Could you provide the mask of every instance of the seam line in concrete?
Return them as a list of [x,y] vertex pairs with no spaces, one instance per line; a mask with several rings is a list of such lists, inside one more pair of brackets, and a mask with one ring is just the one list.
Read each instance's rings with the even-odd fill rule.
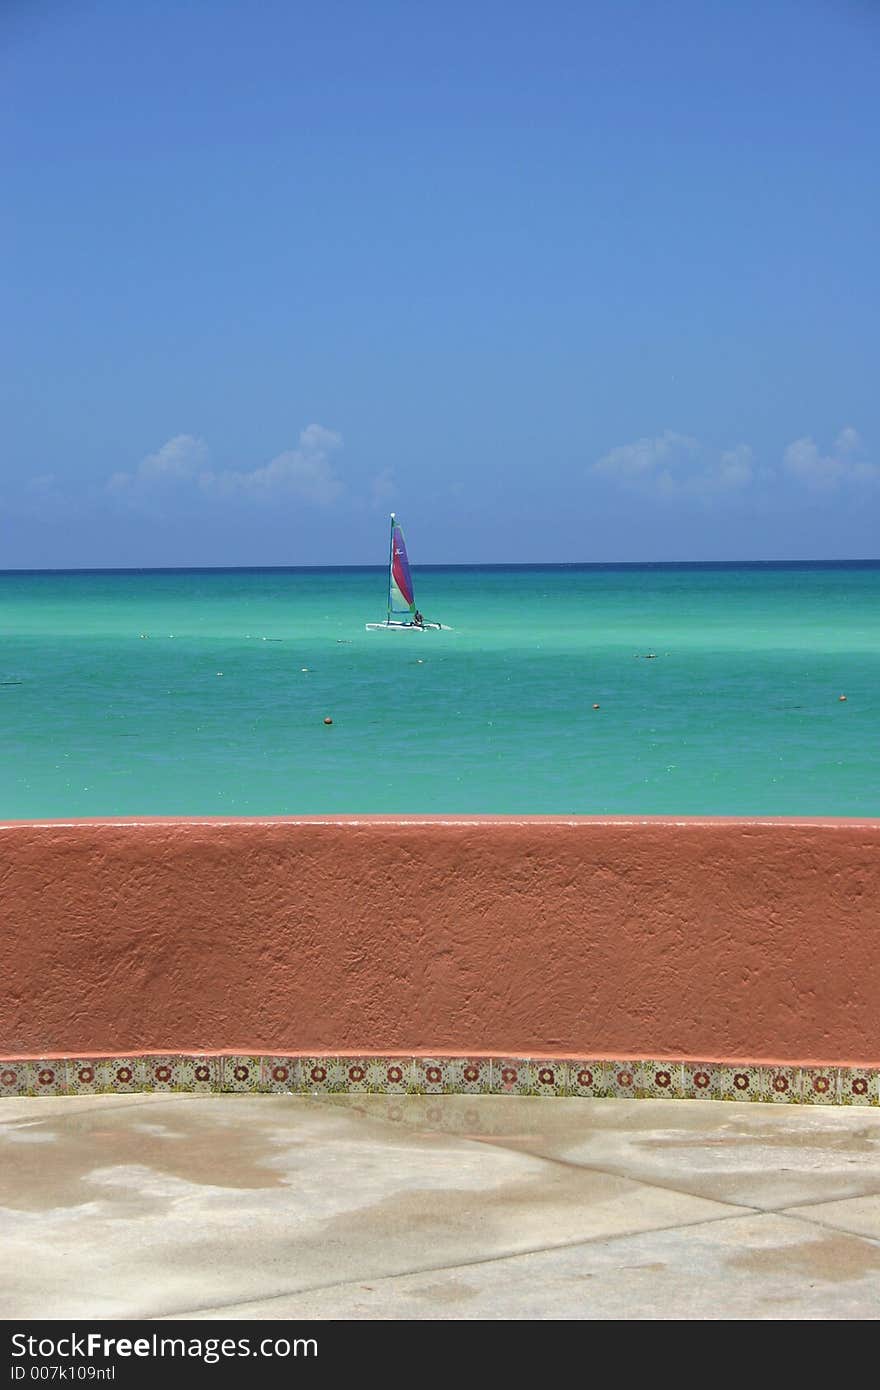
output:
[[[407,1132],[431,1138],[436,1134],[466,1144],[477,1144],[484,1148],[501,1149],[509,1153],[524,1155],[542,1162],[561,1167],[570,1172],[587,1173],[619,1179],[634,1183],[644,1188],[674,1193],[681,1196],[737,1208],[742,1213],[774,1212],[777,1208],[765,1208],[750,1202],[711,1196],[672,1184],[634,1176],[630,1173],[591,1164],[579,1164],[572,1160],[511,1146],[480,1135],[429,1130],[406,1126]],[[349,1104],[338,1109],[357,1114],[399,1130],[401,1125],[380,1115],[372,1116],[368,1107]]]
[[530,1150],[514,1148],[484,1140],[477,1136],[466,1136],[473,1142],[479,1143],[486,1147],[502,1148],[507,1152],[521,1154],[561,1167],[570,1172],[605,1176],[633,1183],[645,1189],[668,1192],[681,1196],[737,1208],[739,1212],[760,1214],[764,1209],[751,1203],[720,1197],[709,1197],[674,1184],[641,1177],[593,1164],[581,1164],[552,1155],[537,1154]]
[[[745,1214],[770,1217],[775,1213],[749,1212],[739,1210],[727,1214],[691,1221],[681,1221],[665,1225],[582,1238],[577,1240],[519,1250],[512,1250],[488,1256],[398,1270],[388,1274],[373,1276],[366,1274],[362,1277],[375,1283],[422,1274],[440,1273],[447,1270],[488,1265],[528,1256],[574,1249],[604,1241],[622,1241],[715,1224],[733,1220],[741,1220]],[[334,1281],[257,1297],[177,1310],[172,1313],[132,1314],[150,1320],[167,1320],[173,1317],[197,1317],[199,1313],[215,1312],[237,1307],[245,1307],[255,1303],[267,1303],[342,1287],[359,1281],[348,1279]]]
[[[454,1139],[463,1144],[476,1144],[483,1148],[500,1149],[508,1153],[523,1155],[541,1162],[560,1167],[569,1172],[605,1176],[637,1184],[642,1188],[671,1192],[676,1195],[738,1208],[742,1212],[759,1212],[763,1209],[746,1202],[706,1196],[674,1185],[637,1177],[600,1166],[588,1164],[580,1164],[571,1160],[511,1146],[479,1135],[419,1129],[407,1127],[409,1133],[432,1137],[437,1134],[444,1138]],[[383,1116],[371,1117],[366,1107],[347,1106],[345,1109],[386,1124],[398,1130],[401,1126]]]
[[782,1216],[791,1221],[800,1223],[810,1228],[831,1231],[880,1247],[880,1236],[873,1236],[863,1232],[857,1232],[829,1221],[821,1221],[814,1217],[803,1216],[801,1213],[788,1210],[784,1210],[774,1213],[768,1213]]

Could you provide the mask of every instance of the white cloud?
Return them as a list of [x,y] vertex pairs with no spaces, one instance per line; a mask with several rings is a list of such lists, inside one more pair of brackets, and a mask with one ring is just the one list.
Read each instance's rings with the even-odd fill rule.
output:
[[722,453],[717,464],[710,465],[708,473],[720,488],[738,488],[748,485],[752,480],[754,471],[753,452],[749,445],[740,444]]
[[173,437],[156,453],[145,458],[139,466],[138,473],[142,478],[169,479],[186,479],[195,476],[206,463],[208,456],[208,449],[204,440],[186,434]]
[[853,427],[847,426],[839,434],[830,453],[824,455],[812,437],[805,437],[794,441],[784,450],[783,467],[788,474],[812,491],[823,492],[834,491],[842,485],[869,485],[880,481],[880,467],[864,459],[862,442],[858,433]]
[[696,451],[699,447],[697,441],[690,437],[677,434],[666,430],[663,435],[653,438],[645,438],[613,449],[594,464],[592,471],[622,480],[658,478],[660,465],[667,465]]
[[837,452],[847,454],[861,451],[862,443],[860,436],[856,430],[850,426],[846,426],[839,434],[835,442],[835,448]]
[[329,430],[318,424],[314,423],[309,425],[301,432],[299,442],[301,448],[307,451],[319,451],[328,452],[342,446],[342,437],[336,432]]
[[[739,494],[752,485],[770,482],[774,470],[757,467],[751,447],[743,443],[721,452],[706,448],[695,438],[669,431],[652,438],[644,438],[611,450],[592,465],[591,473],[608,479],[629,490],[660,498],[695,498],[706,500]],[[845,486],[862,487],[880,484],[880,466],[866,459],[863,443],[857,429],[847,426],[840,431],[830,451],[824,453],[814,439],[806,436],[791,442],[784,451],[782,475],[814,492],[828,493]]]
[[704,448],[697,439],[667,430],[661,435],[616,447],[593,464],[591,470],[595,474],[606,477],[629,489],[665,497],[682,496],[707,497],[741,490],[753,480],[753,450],[743,443],[719,454]]
[[129,493],[134,489],[147,489],[157,484],[192,479],[206,463],[208,451],[204,441],[191,435],[181,434],[170,439],[157,452],[145,457],[133,472],[118,472],[112,475],[107,484],[108,490],[117,494]]
[[238,496],[265,500],[285,496],[293,497],[320,505],[328,505],[337,499],[344,486],[333,470],[330,454],[341,446],[342,440],[338,434],[313,423],[301,432],[298,449],[282,452],[264,466],[249,471],[225,470],[218,471],[204,470],[199,477],[199,485],[208,494],[224,498]]
[[178,435],[146,458],[131,472],[118,472],[108,480],[107,488],[112,494],[133,501],[148,501],[171,487],[187,486],[215,499],[245,499],[265,501],[293,498],[319,505],[329,505],[340,495],[344,486],[333,469],[331,454],[342,446],[341,435],[312,423],[301,432],[297,448],[280,453],[268,463],[251,470],[215,469],[209,465],[209,451],[204,441],[191,435]]

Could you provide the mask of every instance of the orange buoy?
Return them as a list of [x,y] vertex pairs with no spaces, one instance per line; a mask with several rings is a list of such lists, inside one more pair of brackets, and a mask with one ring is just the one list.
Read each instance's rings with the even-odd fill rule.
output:
[[333,721],[331,717],[325,717],[323,721],[325,725],[332,725]]

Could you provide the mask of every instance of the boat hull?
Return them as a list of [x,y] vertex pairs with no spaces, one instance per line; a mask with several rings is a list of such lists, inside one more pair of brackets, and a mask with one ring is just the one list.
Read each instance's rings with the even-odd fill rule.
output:
[[452,630],[446,625],[435,623],[425,623],[421,625],[410,623],[380,622],[382,623],[365,623],[365,630],[415,633],[422,633],[429,631]]

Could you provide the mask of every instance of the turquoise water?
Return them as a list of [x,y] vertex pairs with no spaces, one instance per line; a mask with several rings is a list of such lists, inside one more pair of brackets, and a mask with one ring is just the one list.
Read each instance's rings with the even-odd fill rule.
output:
[[418,603],[427,616],[453,625],[454,632],[397,635],[364,631],[364,622],[384,617],[384,574],[378,570],[0,573],[0,713],[3,736],[0,818],[152,814],[236,815],[361,812],[880,815],[880,565],[438,568],[415,570]]

